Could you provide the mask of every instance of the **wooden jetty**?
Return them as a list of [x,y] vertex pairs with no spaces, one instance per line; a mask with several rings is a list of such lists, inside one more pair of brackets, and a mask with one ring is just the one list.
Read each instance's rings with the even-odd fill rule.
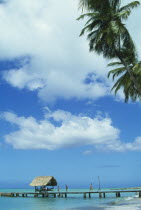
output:
[[39,193],[35,192],[0,192],[0,197],[37,197],[54,197],[54,198],[58,197],[62,198],[63,197],[67,198],[69,194],[70,195],[83,195],[83,198],[91,198],[92,196],[97,194],[99,197],[100,198],[106,198],[106,195],[109,194],[115,195],[116,198],[121,197],[121,194],[126,193],[138,193],[140,199],[141,197],[141,189],[139,190],[111,190],[107,191],[109,190],[102,191],[104,190],[98,191],[94,191],[78,192],[62,192],[64,191],[56,192],[38,192]]

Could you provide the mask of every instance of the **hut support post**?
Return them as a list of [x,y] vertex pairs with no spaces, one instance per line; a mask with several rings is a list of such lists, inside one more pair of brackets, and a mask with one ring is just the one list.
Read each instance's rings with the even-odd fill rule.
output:
[[106,196],[106,194],[104,192],[103,195],[104,199]]
[[91,198],[91,193],[89,193],[89,198]]

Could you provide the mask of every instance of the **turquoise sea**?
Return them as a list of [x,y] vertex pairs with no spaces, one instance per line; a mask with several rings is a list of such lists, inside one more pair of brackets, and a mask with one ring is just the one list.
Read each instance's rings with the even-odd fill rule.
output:
[[[97,195],[93,195],[91,196],[93,197],[84,199],[82,195],[70,195],[66,198],[52,198],[47,198],[19,197],[0,197],[0,209],[3,210],[58,210],[66,210],[82,210],[109,210],[107,209],[113,210],[117,210],[115,209],[122,210],[136,210],[141,209],[141,198],[138,198],[138,194],[136,193],[122,193],[120,198],[115,198],[115,194],[108,194],[108,197],[99,199]],[[24,189],[0,189],[0,192],[34,192],[34,190]],[[88,191],[88,189],[72,189],[68,191]]]

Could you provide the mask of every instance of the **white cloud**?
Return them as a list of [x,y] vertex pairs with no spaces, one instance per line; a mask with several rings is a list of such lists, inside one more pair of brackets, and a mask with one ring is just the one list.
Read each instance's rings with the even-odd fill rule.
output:
[[[58,1],[54,0],[27,0],[29,1],[21,0],[8,0],[7,3],[0,6],[0,27],[4,30],[0,35],[0,40],[1,50],[0,59],[8,59],[26,55],[30,56],[31,60],[30,64],[26,64],[22,69],[12,69],[4,73],[3,78],[13,86],[20,89],[25,88],[31,90],[37,90],[39,96],[42,100],[49,101],[54,100],[59,97],[67,99],[75,97],[79,99],[96,99],[110,94],[111,83],[106,77],[106,61],[101,57],[88,52],[88,42],[86,42],[85,38],[79,38],[79,34],[82,28],[84,23],[76,21],[76,18],[80,15],[80,11],[78,11],[78,2],[74,0],[62,0]],[[94,82],[89,84],[85,84],[84,81],[89,72],[94,72],[96,76]]]
[[[120,130],[112,125],[112,120],[108,117],[103,118],[99,116],[92,118],[83,115],[73,115],[69,112],[59,110],[52,112],[49,109],[49,112],[45,114],[44,119],[39,121],[32,117],[20,117],[13,113],[9,112],[4,112],[1,116],[4,120],[16,126],[16,130],[8,134],[4,138],[6,143],[10,144],[16,149],[41,149],[54,150],[62,148],[84,146],[90,146],[98,150],[105,151],[114,151],[118,152],[131,151],[141,151],[141,137],[137,137],[134,142],[129,142],[125,143],[120,140]],[[90,149],[83,152],[84,155],[92,154],[90,153],[94,150]]]
[[133,143],[127,143],[125,147],[127,150],[136,151],[141,151],[141,136],[138,136]]
[[22,89],[26,87],[28,89],[32,91],[37,89],[39,88],[43,88],[45,86],[45,82],[42,77],[39,77],[38,73],[34,72],[36,73],[31,73],[31,75],[27,68],[21,68],[21,69],[17,71],[18,70],[14,70],[14,69],[9,71],[5,71],[3,74],[3,78],[8,82],[12,84],[12,86],[17,87],[20,89]]
[[93,153],[92,150],[85,150],[83,153],[83,155],[89,155]]
[[[113,145],[118,144],[118,140],[120,131],[117,128],[113,127],[112,122],[110,118],[101,118],[97,117],[93,118],[78,115],[80,116],[73,115],[69,112],[61,111],[63,110],[59,110],[54,112],[46,114],[43,120],[39,121],[32,117],[24,118],[26,117],[18,117],[17,115],[10,112],[6,112],[2,114],[3,119],[12,124],[16,125],[17,127],[16,131],[11,132],[5,136],[5,141],[10,144],[17,149],[44,149],[53,150],[61,148],[79,146],[92,145],[96,147],[104,145]],[[52,124],[52,119],[56,123]]]

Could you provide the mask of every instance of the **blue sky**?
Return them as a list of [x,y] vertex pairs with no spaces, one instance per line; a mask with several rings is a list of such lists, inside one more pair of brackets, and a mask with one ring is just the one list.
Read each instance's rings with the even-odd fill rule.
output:
[[[0,26],[2,29],[0,36],[0,44],[1,48],[0,59],[0,96],[1,100],[0,105],[0,163],[1,167],[0,180],[0,187],[22,187],[26,188],[32,179],[36,176],[52,175],[56,177],[60,186],[63,187],[67,184],[71,187],[88,187],[92,181],[94,187],[98,187],[98,176],[100,176],[102,187],[140,186],[141,158],[141,130],[140,126],[141,122],[141,107],[140,102],[124,104],[124,97],[121,89],[116,97],[110,90],[113,84],[112,80],[107,78],[107,74],[108,70],[107,65],[108,61],[93,53],[89,53],[86,37],[79,38],[79,34],[84,22],[79,22],[75,20],[80,14],[78,7],[78,2],[74,0],[63,0],[59,1],[53,0],[27,0],[7,0],[0,4]],[[140,27],[137,27],[137,22],[140,17],[140,7],[131,16],[127,24],[132,35],[135,40],[139,54],[141,53],[141,45],[140,41],[141,33]],[[130,2],[126,0],[125,3]]]

